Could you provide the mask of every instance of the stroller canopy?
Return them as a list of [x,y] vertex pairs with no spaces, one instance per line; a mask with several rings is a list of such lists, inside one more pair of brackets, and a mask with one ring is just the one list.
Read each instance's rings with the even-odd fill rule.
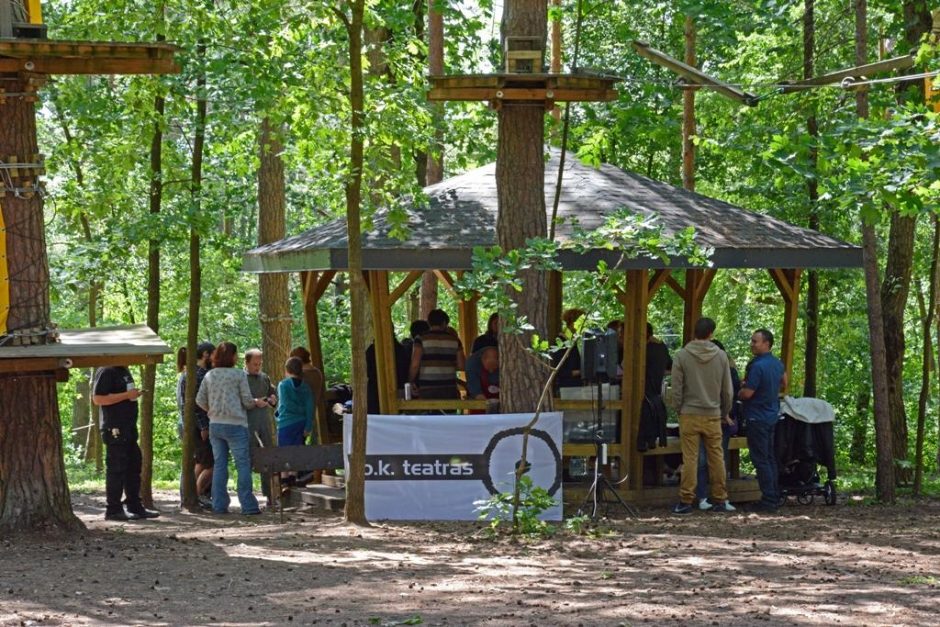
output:
[[799,421],[810,424],[817,424],[821,423],[834,422],[835,414],[833,406],[825,400],[808,397],[796,398],[789,396],[785,396],[781,402],[781,413],[790,416]]

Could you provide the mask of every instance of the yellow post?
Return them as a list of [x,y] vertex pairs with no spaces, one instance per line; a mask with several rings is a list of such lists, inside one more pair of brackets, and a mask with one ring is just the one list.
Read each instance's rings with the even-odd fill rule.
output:
[[931,77],[929,76],[924,78],[925,84],[925,98],[928,108],[936,112],[940,113],[940,77]]
[[27,7],[29,22],[31,24],[43,24],[42,15],[41,4],[39,0],[27,0]]
[[[799,302],[801,269],[770,269],[769,272],[784,300],[784,322],[780,344],[780,358],[783,363],[788,382],[792,387],[792,369],[794,360],[796,329],[798,318],[798,306]],[[780,390],[785,393],[789,393],[789,390]]]

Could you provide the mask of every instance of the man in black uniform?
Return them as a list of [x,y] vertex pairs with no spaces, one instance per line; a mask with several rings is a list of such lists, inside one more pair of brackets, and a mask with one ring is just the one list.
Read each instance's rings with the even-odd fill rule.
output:
[[[138,412],[137,400],[143,393],[136,388],[130,372],[126,366],[114,366],[101,369],[96,377],[93,392],[93,403],[101,407],[100,428],[103,442],[106,446],[106,489],[107,505],[105,520],[123,521],[159,517],[157,512],[145,509],[140,500],[141,467],[142,457],[138,442],[137,420]],[[127,506],[127,514],[122,503],[122,493],[125,498],[124,502]]]

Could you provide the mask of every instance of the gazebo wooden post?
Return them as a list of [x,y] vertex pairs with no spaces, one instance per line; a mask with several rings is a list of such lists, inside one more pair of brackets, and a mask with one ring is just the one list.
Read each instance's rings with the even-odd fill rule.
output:
[[[479,295],[476,294],[468,300],[464,300],[460,295],[455,293],[457,299],[458,317],[458,331],[463,347],[465,354],[469,357],[473,342],[479,334],[479,328],[478,307]],[[462,276],[463,272],[461,271],[457,273],[458,279]]]
[[[321,388],[314,391],[318,399],[325,399],[326,384],[317,305],[336,273],[332,271],[317,272],[313,271],[302,271],[300,275],[307,342],[311,356],[311,364],[323,373]],[[328,435],[327,418],[325,405],[319,401],[316,405],[316,427],[320,442],[325,442],[324,438]]]
[[646,353],[646,332],[649,272],[645,269],[627,270],[625,291],[619,296],[624,308],[624,350],[623,375],[621,387],[621,422],[620,455],[624,470],[629,473],[629,485],[632,490],[642,489],[643,465],[643,457],[635,451],[636,440],[638,435],[641,405],[644,394]]
[[380,411],[387,414],[397,414],[397,393],[396,368],[394,349],[394,331],[391,315],[391,305],[389,293],[388,271],[369,271],[369,289],[372,312],[372,319],[378,390]]
[[684,301],[683,332],[683,346],[693,338],[694,323],[702,316],[702,303],[716,273],[716,269],[686,269],[685,288],[680,292]]
[[561,334],[561,319],[563,307],[563,273],[560,271],[548,271],[548,301],[547,324],[547,339],[550,343],[554,343],[555,339]]
[[[801,269],[769,269],[768,271],[775,283],[784,300],[784,321],[780,346],[780,358],[784,365],[788,383],[791,379],[794,356],[800,286]],[[780,390],[784,393],[788,390]]]

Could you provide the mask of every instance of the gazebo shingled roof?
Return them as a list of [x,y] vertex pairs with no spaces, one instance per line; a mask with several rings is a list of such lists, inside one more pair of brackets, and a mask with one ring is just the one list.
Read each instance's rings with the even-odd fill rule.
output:
[[[604,218],[622,207],[647,216],[657,216],[666,232],[676,232],[693,225],[698,244],[715,249],[711,261],[715,268],[814,268],[857,267],[861,265],[861,248],[820,233],[608,165],[595,168],[580,163],[572,154],[566,160],[557,232],[560,242],[572,235],[572,220],[589,230],[602,224]],[[375,215],[373,230],[363,234],[363,265],[366,270],[470,269],[473,247],[495,245],[497,202],[495,164],[489,164],[425,188],[428,204],[406,203],[410,233],[404,241],[391,237],[387,211],[382,209]],[[347,242],[345,220],[341,219],[248,251],[244,258],[244,270],[251,272],[273,272],[314,270],[342,270],[347,268]],[[601,258],[613,265],[620,256],[616,251],[597,250],[588,254],[562,253],[559,259],[566,270],[593,270]],[[621,268],[684,268],[690,265],[685,259],[673,258],[668,267],[658,258],[638,258],[621,263]],[[546,165],[545,186],[548,213],[553,196],[560,152],[554,149]]]

